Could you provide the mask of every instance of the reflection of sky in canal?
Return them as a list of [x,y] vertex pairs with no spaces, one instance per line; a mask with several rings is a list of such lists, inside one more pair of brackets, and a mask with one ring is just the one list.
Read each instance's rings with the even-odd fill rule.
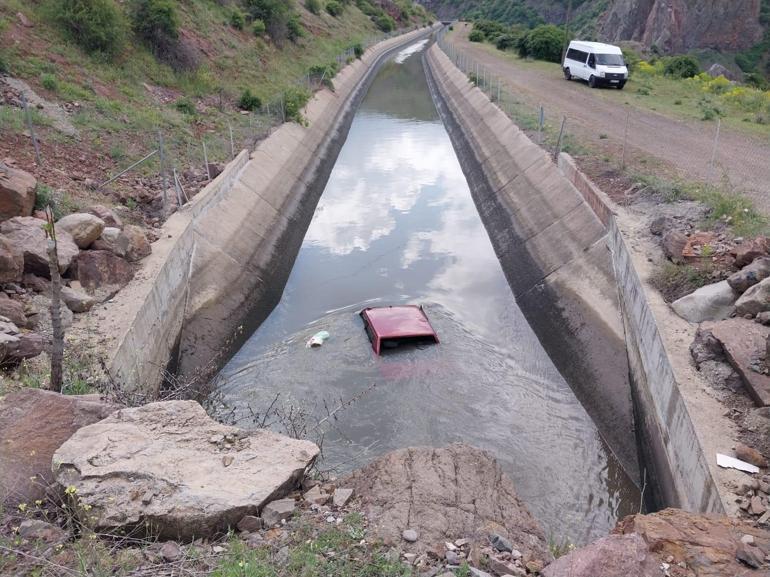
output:
[[[637,503],[633,489],[596,433],[596,429],[540,345],[515,302],[475,206],[450,141],[430,99],[419,57],[412,56],[399,65],[392,62],[383,67],[357,114],[310,225],[279,304],[222,372],[222,390],[231,405],[263,407],[278,393],[322,414],[325,399],[351,398],[374,383],[376,390],[360,399],[325,438],[327,464],[346,464],[367,445],[366,458],[405,445],[465,441],[492,451],[513,478],[520,494],[547,527],[580,541],[607,531],[620,513],[627,512]],[[401,351],[379,358],[374,357],[355,311],[372,304],[425,303],[443,344],[424,350]],[[331,338],[320,350],[304,348],[305,339],[320,329],[330,330]]]

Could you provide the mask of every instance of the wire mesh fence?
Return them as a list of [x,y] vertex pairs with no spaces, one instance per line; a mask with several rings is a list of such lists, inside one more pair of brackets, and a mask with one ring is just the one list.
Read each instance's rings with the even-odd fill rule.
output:
[[738,131],[726,126],[720,117],[699,123],[684,121],[629,105],[604,107],[600,98],[595,99],[596,112],[583,114],[561,110],[532,102],[532,94],[524,95],[509,84],[497,73],[447,39],[446,27],[438,35],[438,45],[456,66],[527,134],[556,157],[560,151],[593,156],[615,169],[630,173],[652,173],[669,177],[713,184],[749,195],[765,213],[770,213],[770,139],[759,131],[753,136],[750,130]]

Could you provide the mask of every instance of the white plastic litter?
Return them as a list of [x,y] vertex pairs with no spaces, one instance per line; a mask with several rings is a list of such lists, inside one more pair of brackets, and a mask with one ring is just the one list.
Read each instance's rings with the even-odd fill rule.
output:
[[311,337],[308,341],[306,345],[307,348],[316,347],[320,347],[331,335],[326,331],[319,331]]
[[717,460],[717,465],[724,468],[732,468],[750,473],[759,473],[759,468],[756,466],[738,459],[722,454],[718,453],[716,454]]

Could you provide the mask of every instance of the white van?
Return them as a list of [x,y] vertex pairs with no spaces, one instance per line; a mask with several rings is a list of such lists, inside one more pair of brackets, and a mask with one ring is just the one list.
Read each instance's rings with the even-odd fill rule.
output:
[[600,85],[614,86],[622,90],[628,78],[628,70],[624,61],[621,49],[613,45],[595,42],[579,41],[572,40],[566,52],[563,64],[564,77],[568,80],[575,78],[586,80],[593,89]]

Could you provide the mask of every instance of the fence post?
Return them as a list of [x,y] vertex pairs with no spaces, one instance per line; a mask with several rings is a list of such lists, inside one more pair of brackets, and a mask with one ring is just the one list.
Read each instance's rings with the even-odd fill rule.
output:
[[501,100],[501,80],[499,76],[497,79],[497,102],[499,103]]
[[557,160],[561,152],[563,138],[566,121],[566,116],[564,116],[561,125],[557,142],[557,145],[555,150],[554,159]]
[[541,104],[539,108],[538,127],[538,141],[542,146],[543,140],[543,135],[545,115],[544,108]]
[[167,202],[167,182],[165,168],[165,159],[162,130],[159,130],[158,133],[159,144],[158,148],[159,152],[159,156],[160,172],[162,184],[162,195],[164,210]]
[[207,153],[207,149],[206,144],[204,139],[202,139],[202,145],[204,157],[204,161],[208,180],[210,181],[211,179],[211,175],[210,171],[208,158]]
[[24,92],[22,90],[20,94],[25,114],[27,125],[33,145],[37,164],[38,166],[42,166],[42,160],[36,136],[34,129],[31,115]]
[[713,147],[710,164],[710,168],[713,170],[715,166],[716,158],[717,153],[721,127],[721,117],[718,117],[717,127],[715,135]]
[[231,159],[235,157],[235,153],[234,142],[232,126],[228,118],[227,122],[229,131],[230,142],[231,152]]
[[630,110],[627,110],[626,123],[625,122],[624,138],[622,150],[621,170],[625,170],[626,164],[626,155],[628,134],[630,118]]

